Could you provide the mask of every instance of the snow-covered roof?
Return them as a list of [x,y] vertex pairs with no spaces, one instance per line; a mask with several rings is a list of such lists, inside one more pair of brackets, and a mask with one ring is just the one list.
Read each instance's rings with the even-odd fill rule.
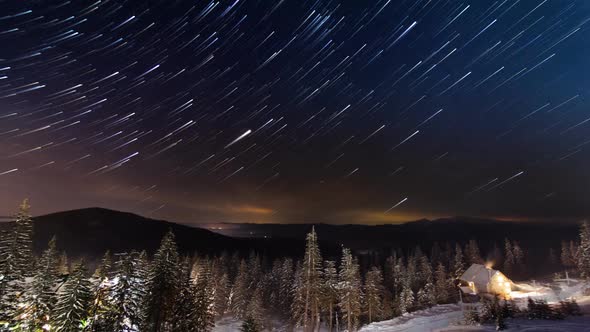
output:
[[480,287],[489,283],[491,278],[497,273],[499,273],[499,271],[491,269],[486,268],[483,264],[472,264],[463,274],[460,278],[460,280],[471,282]]

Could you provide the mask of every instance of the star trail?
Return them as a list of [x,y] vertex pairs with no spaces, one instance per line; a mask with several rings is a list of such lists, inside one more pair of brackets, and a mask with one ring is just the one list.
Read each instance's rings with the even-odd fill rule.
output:
[[189,223],[210,222],[295,222],[382,223],[455,215],[558,220],[586,217],[590,211],[585,199],[590,193],[588,170],[590,133],[588,94],[590,66],[590,5],[585,1],[471,1],[429,0],[407,1],[272,1],[250,0],[210,1],[5,1],[0,1],[0,197],[5,215],[24,197],[30,197],[36,214],[96,205]]

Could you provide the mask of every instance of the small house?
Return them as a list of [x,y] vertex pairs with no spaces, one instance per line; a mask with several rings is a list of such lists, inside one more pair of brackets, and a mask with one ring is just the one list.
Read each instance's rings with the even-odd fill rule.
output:
[[459,284],[461,291],[465,294],[477,295],[480,294],[487,294],[498,295],[504,298],[509,298],[513,287],[513,282],[509,279],[501,272],[481,264],[472,264],[463,274],[459,279],[461,284]]

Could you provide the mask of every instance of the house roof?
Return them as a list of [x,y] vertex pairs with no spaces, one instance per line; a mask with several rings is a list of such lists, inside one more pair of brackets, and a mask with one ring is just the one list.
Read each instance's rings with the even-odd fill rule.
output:
[[477,285],[484,285],[488,284],[492,276],[493,276],[500,271],[486,268],[483,264],[472,264],[463,274],[459,279],[465,281],[472,282]]

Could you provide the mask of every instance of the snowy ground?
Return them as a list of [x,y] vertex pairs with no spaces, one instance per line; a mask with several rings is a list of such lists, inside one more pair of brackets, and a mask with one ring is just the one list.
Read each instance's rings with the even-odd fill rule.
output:
[[[585,286],[577,280],[572,279],[543,283],[534,282],[517,284],[519,291],[514,293],[515,300],[520,307],[526,307],[526,301],[528,297],[545,299],[550,303],[555,303],[561,300],[575,298],[580,306],[585,316],[579,317],[569,317],[565,320],[557,321],[540,320],[512,319],[507,320],[508,329],[505,331],[517,331],[532,332],[536,331],[555,332],[590,332],[590,296],[583,296],[582,291]],[[460,323],[463,318],[461,308],[457,303],[437,306],[424,310],[413,312],[391,320],[372,323],[361,328],[360,332],[424,332],[433,331],[440,332],[495,331],[495,326],[491,325],[477,326],[461,326]],[[240,331],[241,321],[231,317],[226,317],[217,322],[213,332],[231,332]],[[285,331],[285,328],[280,326],[280,322],[276,322],[275,326],[271,331]]]
[[455,304],[449,304],[447,305],[440,305],[424,310],[417,311],[391,320],[373,323],[365,326],[359,331],[364,332],[373,332],[377,331],[382,332],[416,332],[431,331],[445,327],[462,319],[463,316],[459,305]]
[[[526,301],[528,297],[545,299],[552,304],[561,300],[575,298],[586,316],[580,317],[569,317],[563,321],[531,320],[521,319],[507,320],[508,331],[523,331],[530,332],[537,331],[556,332],[561,331],[565,332],[590,331],[590,296],[582,296],[583,285],[580,281],[569,279],[571,280],[548,283],[526,283],[518,284],[520,290],[514,293],[515,300],[520,307],[526,307]],[[418,311],[391,320],[373,323],[362,328],[361,332],[418,332],[435,331],[440,332],[495,331],[495,326],[491,325],[477,326],[460,326],[463,315],[459,305],[443,305],[424,310]]]

